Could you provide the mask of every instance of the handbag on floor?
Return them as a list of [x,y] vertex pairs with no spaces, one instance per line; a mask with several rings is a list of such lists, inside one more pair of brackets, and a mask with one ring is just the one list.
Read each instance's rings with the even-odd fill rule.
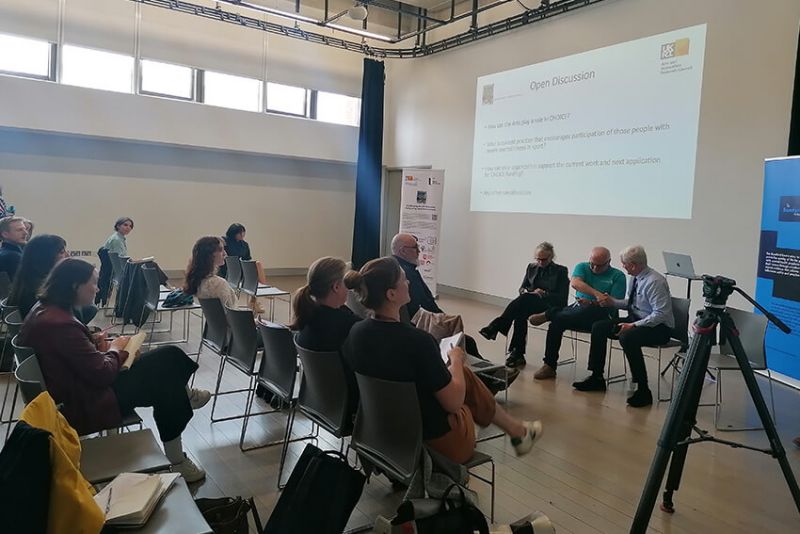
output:
[[252,511],[257,534],[262,534],[263,531],[256,507],[252,497],[246,500],[240,497],[223,497],[221,498],[201,498],[195,499],[195,503],[203,516],[215,534],[249,534],[249,528],[247,514]]
[[362,473],[352,468],[347,462],[346,457],[337,451],[323,451],[311,444],[307,444],[290,477],[265,527],[265,534],[340,534],[344,531],[349,518],[361,495],[366,478]]

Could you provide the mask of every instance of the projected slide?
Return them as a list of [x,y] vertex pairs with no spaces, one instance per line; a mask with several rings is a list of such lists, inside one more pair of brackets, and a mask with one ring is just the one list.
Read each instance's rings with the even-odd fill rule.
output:
[[471,201],[472,211],[545,213],[670,218],[691,218],[706,26],[700,25],[479,78],[477,84]]

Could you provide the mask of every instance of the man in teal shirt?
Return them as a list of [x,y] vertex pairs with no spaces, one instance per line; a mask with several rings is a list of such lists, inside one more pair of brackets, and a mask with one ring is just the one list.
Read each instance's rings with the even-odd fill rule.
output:
[[588,262],[583,262],[576,265],[573,271],[570,284],[576,291],[576,302],[568,307],[551,309],[543,313],[532,315],[530,319],[531,324],[538,325],[550,320],[546,340],[544,364],[533,376],[537,379],[547,379],[555,377],[560,348],[564,332],[568,330],[591,331],[592,326],[596,321],[608,319],[616,310],[600,306],[598,299],[608,294],[616,299],[624,299],[626,289],[626,277],[622,271],[610,266],[611,254],[606,247],[594,247],[591,252]]

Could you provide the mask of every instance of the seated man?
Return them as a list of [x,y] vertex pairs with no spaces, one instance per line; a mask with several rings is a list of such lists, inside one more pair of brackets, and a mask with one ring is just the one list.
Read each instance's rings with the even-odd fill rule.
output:
[[621,255],[621,261],[626,272],[634,278],[627,299],[616,299],[609,295],[603,295],[597,299],[601,306],[628,310],[628,316],[623,319],[606,319],[595,322],[592,327],[588,369],[593,373],[583,381],[573,383],[573,387],[580,391],[606,391],[604,372],[608,338],[616,335],[630,365],[633,380],[637,385],[637,391],[626,400],[631,407],[643,407],[652,404],[652,395],[649,389],[646,368],[641,347],[666,343],[670,339],[674,321],[669,285],[663,275],[648,267],[644,248],[637,245],[626,248]]
[[27,242],[28,234],[23,217],[13,217],[0,218],[0,238],[3,242],[0,246],[0,272],[6,272],[10,281],[14,280],[22,255],[22,250]]
[[507,336],[512,324],[514,330],[509,345],[509,356],[506,362],[507,367],[521,367],[525,365],[525,356],[527,340],[527,321],[532,314],[544,312],[550,308],[563,308],[567,303],[569,288],[568,268],[554,263],[554,250],[552,244],[544,241],[535,248],[535,261],[528,266],[517,297],[507,306],[501,316],[497,317],[487,326],[480,330],[480,334],[487,339],[494,340],[499,332]]
[[[401,310],[401,319],[405,322],[410,322],[417,312],[421,308],[433,313],[445,313],[438,305],[430,289],[423,279],[418,269],[419,245],[416,238],[410,234],[401,233],[394,236],[391,243],[392,255],[399,262],[409,284],[409,291],[410,301]],[[483,380],[495,394],[506,385],[510,385],[517,377],[520,371],[513,369],[501,369],[490,379]],[[474,338],[465,334],[465,351],[470,355],[485,360],[480,354]],[[482,380],[486,375],[479,372],[479,376]],[[502,386],[497,380],[502,380]]]
[[616,299],[624,299],[627,279],[622,271],[610,266],[611,258],[610,251],[604,247],[593,247],[588,262],[581,262],[574,267],[570,285],[576,290],[576,302],[570,306],[560,309],[554,308],[531,316],[529,320],[532,325],[539,325],[551,320],[547,333],[545,349],[544,365],[533,375],[536,380],[555,378],[559,352],[564,332],[568,330],[590,331],[596,321],[617,317],[616,309],[600,306],[599,299],[609,295]]

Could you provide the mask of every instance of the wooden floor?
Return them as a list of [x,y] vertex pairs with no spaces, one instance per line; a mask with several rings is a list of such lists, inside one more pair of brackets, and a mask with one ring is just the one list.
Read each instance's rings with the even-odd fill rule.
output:
[[[528,366],[509,392],[508,410],[518,418],[543,420],[544,435],[530,454],[518,459],[506,438],[480,443],[479,449],[493,456],[497,464],[496,522],[510,522],[538,509],[549,516],[560,533],[623,533],[630,527],[668,404],[664,403],[644,410],[626,407],[626,383],[613,384],[605,394],[575,392],[570,384],[586,375],[586,345],[579,346],[579,364],[560,367],[556,381],[534,382],[532,375],[540,363],[545,333],[532,330],[528,346]],[[800,515],[795,508],[776,461],[765,454],[711,444],[699,444],[690,448],[681,489],[674,495],[677,512],[673,515],[654,510],[649,533],[800,533]],[[281,447],[271,447],[243,453],[238,448],[241,420],[210,424],[210,404],[196,413],[183,437],[186,449],[208,472],[207,480],[193,488],[197,496],[254,495],[263,521],[267,519],[279,495],[275,489]],[[441,308],[462,315],[468,332],[476,337],[483,355],[498,362],[503,360],[504,340],[489,342],[477,336],[477,330],[500,312],[499,308],[457,298],[442,297]],[[778,428],[793,469],[800,476],[800,451],[791,444],[793,435],[800,435],[800,393],[776,383],[774,389]],[[349,526],[363,525],[379,514],[390,516],[401,498],[381,476],[369,482]],[[725,418],[737,424],[754,421],[753,411],[744,400],[746,392],[738,376],[725,376]],[[252,418],[248,428],[248,445],[281,437],[285,418],[279,414]],[[213,389],[218,363],[217,356],[208,353],[201,356],[196,386]],[[218,415],[241,413],[245,395],[236,394],[219,397]],[[768,445],[764,432],[725,432],[723,437],[758,446]],[[243,387],[247,380],[232,368],[223,379],[223,389]],[[479,492],[483,510],[488,514],[489,487],[474,478],[471,487]],[[271,283],[290,291],[302,283],[298,277],[272,278]],[[713,430],[713,408],[700,408],[700,427]],[[285,478],[305,443],[292,443]],[[196,351],[199,318],[192,319],[192,341],[186,350]],[[276,320],[288,319],[288,304],[276,303]],[[322,448],[338,448],[338,441],[322,432]],[[708,380],[704,400],[713,401],[715,384]],[[308,432],[308,425],[298,417],[296,435]],[[648,359],[652,388],[657,362]],[[614,368],[621,371],[621,352],[614,352]],[[154,428],[148,410],[139,410],[150,427]],[[770,399],[766,380],[760,379],[765,398]],[[562,359],[572,352],[565,341]]]

